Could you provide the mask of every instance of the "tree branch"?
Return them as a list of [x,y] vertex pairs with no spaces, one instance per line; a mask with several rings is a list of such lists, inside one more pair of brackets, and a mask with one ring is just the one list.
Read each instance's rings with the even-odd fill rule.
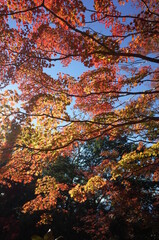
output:
[[43,2],[38,6],[37,6],[30,8],[18,11],[4,13],[0,13],[0,16],[10,16],[22,13],[25,13],[29,11],[33,11],[41,7],[43,7]]

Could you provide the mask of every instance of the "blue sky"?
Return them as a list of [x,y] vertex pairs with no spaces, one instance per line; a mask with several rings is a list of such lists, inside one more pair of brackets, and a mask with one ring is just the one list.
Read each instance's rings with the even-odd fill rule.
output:
[[[66,67],[63,66],[60,61],[54,63],[55,65],[54,67],[50,68],[44,68],[44,72],[45,72],[54,78],[57,78],[57,74],[60,72],[74,76],[75,78],[79,77],[82,73],[93,68],[88,68],[83,65],[83,63],[74,60]],[[136,13],[132,7],[132,5],[131,1],[130,1],[123,6],[119,5],[117,0],[114,0],[117,5],[117,8],[122,11],[122,13],[127,15],[131,13],[131,14]],[[106,35],[110,33],[108,29],[105,29],[105,28],[104,24],[98,23],[94,23],[92,24],[88,24],[88,25],[97,31],[102,33]],[[93,0],[85,1],[83,0],[85,6],[89,9],[93,9],[93,5],[94,1]],[[148,86],[143,85],[138,87],[137,87],[133,90],[136,91],[146,90],[146,89],[150,87]],[[10,26],[15,28],[16,27],[15,22],[10,17],[9,25],[10,23]],[[89,12],[86,12],[86,20],[89,20],[90,14]],[[17,89],[17,86],[10,85],[9,88],[11,87],[13,89]],[[122,98],[121,101],[129,100],[130,97],[126,97],[128,98]],[[127,39],[125,43],[126,44],[129,40]],[[140,64],[137,66],[140,67]],[[155,66],[155,64],[151,65],[154,66]],[[123,73],[121,70],[121,74]]]

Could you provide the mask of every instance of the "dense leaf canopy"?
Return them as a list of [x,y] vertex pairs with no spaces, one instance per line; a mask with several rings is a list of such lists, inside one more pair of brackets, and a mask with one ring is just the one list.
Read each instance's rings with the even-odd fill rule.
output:
[[[159,70],[158,66],[159,60],[158,50],[159,46],[159,0],[97,0],[91,1],[69,0],[19,0],[0,0],[0,106],[0,183],[7,188],[11,188],[17,184],[34,184],[35,194],[25,201],[20,211],[33,213],[37,211],[42,213],[40,223],[46,223],[52,220],[50,212],[59,207],[67,213],[66,203],[72,201],[81,221],[85,221],[86,225],[75,228],[86,232],[93,239],[114,239],[116,235],[120,236],[119,231],[110,232],[114,225],[118,227],[115,221],[120,222],[123,227],[129,229],[120,239],[131,239],[134,235],[130,223],[137,224],[141,221],[143,225],[149,222],[155,239],[155,230],[150,224],[157,221],[159,166],[159,145],[158,141],[159,131],[158,127],[159,123]],[[84,208],[89,210],[87,217],[78,211],[80,203]],[[79,62],[84,70],[80,75],[80,69],[74,67]],[[64,72],[70,67],[69,75]],[[59,65],[63,72],[58,71]],[[98,200],[104,204],[97,204]],[[55,69],[59,74],[54,74]]]

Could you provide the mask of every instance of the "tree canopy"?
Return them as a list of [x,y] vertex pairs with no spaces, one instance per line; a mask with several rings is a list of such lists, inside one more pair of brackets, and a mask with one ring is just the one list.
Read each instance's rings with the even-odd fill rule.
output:
[[[159,99],[159,57],[158,53],[159,45],[159,5],[158,0],[96,0],[92,1],[68,0],[25,0],[21,1],[9,0],[0,0],[0,87],[1,91],[0,104],[0,184],[10,189],[17,184],[25,185],[34,183],[35,195],[23,202],[22,213],[42,211],[40,223],[45,223],[50,219],[50,211],[58,207],[59,201],[63,209],[68,199],[89,208],[88,218],[81,216],[92,229],[87,229],[87,224],[83,225],[84,231],[94,239],[112,239],[120,235],[118,229],[114,235],[110,232],[114,225],[118,228],[117,222],[130,230],[118,239],[134,238],[130,223],[138,224],[141,220],[143,225],[151,219],[150,224],[157,219],[159,167],[159,144],[158,139],[159,111],[158,107]],[[101,198],[107,206],[99,210],[96,203]],[[77,62],[84,66],[83,74],[78,74],[79,69],[74,67]],[[58,63],[64,66],[63,71],[53,75],[54,69],[58,70]],[[72,70],[66,74],[64,70],[73,65]],[[101,222],[105,223],[101,227],[96,225]],[[97,226],[100,236],[94,231]],[[96,218],[90,216],[98,216],[98,221],[94,222]]]

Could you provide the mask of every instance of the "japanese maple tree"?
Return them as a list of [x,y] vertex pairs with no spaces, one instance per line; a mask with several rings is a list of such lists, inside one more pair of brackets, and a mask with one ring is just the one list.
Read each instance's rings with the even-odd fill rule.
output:
[[[159,72],[158,44],[159,12],[159,4],[157,0],[120,0],[116,1],[110,0],[95,0],[90,2],[77,0],[61,0],[57,1],[47,0],[38,1],[34,0],[17,1],[13,0],[0,0],[0,88],[2,92],[0,99],[0,182],[11,187],[13,182],[21,182],[25,184],[37,180],[35,192],[37,197],[24,205],[23,211],[49,210],[56,207],[57,199],[61,198],[65,202],[62,192],[70,190],[70,194],[76,201],[83,202],[91,195],[104,189],[106,195],[107,180],[113,186],[109,192],[113,199],[115,188],[113,181],[121,180],[121,189],[116,196],[121,194],[124,184],[129,187],[129,180],[136,179],[148,179],[152,182],[157,182],[159,178],[158,128],[159,120],[158,104],[159,88],[158,80]],[[118,161],[112,161],[111,157],[103,152],[106,157],[93,173],[89,175],[86,183],[82,185],[69,186],[65,183],[60,183],[50,175],[44,176],[44,169],[61,156],[73,157],[77,152],[78,146],[90,140],[108,137],[113,140],[125,134],[130,142],[138,143],[138,149],[133,149],[129,152],[122,155]],[[87,68],[77,79],[74,75],[59,72],[56,78],[48,74],[48,69],[55,70],[57,60],[66,67],[73,62],[78,61]],[[131,199],[138,209],[143,206],[141,201]],[[109,169],[110,180],[103,178],[103,173]],[[157,198],[153,205],[157,204]],[[126,197],[128,202],[128,191]],[[45,215],[42,222],[46,219]]]

